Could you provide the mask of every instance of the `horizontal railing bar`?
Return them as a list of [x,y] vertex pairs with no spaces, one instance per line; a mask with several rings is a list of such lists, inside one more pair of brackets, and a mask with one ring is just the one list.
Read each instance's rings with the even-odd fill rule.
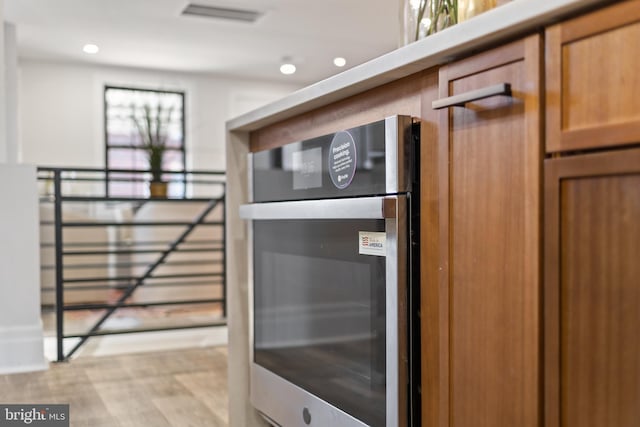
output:
[[123,197],[111,196],[107,197],[99,196],[63,196],[61,201],[68,202],[184,202],[203,203],[207,203],[213,200],[221,198],[222,197],[196,198],[165,198]]
[[191,329],[211,327],[224,326],[227,324],[226,319],[219,322],[215,322],[199,324],[156,328],[149,328],[131,329],[98,331],[88,334],[80,334],[64,335],[63,338],[83,338],[87,337],[111,335],[132,333],[153,332],[169,331],[174,330]]
[[[98,282],[119,281],[136,280],[139,278],[136,276],[121,276],[119,277],[105,277],[83,278],[79,278],[69,279],[63,280],[63,283],[77,283]],[[149,279],[183,278],[192,277],[221,277],[223,273],[217,272],[208,272],[206,273],[194,273],[176,274],[158,275],[149,277]]]
[[[195,240],[181,242],[179,245],[181,246],[186,245],[193,245],[216,244],[223,244],[225,240],[221,239],[193,239]],[[163,241],[165,242],[151,241],[142,241],[138,242],[134,242],[134,244],[146,245],[165,244],[169,244],[173,242]]]
[[183,281],[179,282],[148,282],[144,284],[145,289],[151,289],[155,287],[170,287],[193,286],[218,286],[223,284],[222,282],[202,281]]
[[[63,222],[62,227],[86,227],[117,226],[142,227],[165,226],[189,226],[194,223],[187,221],[160,221],[130,222],[96,222],[82,221],[80,222]],[[199,226],[220,226],[224,225],[224,221],[204,221],[197,224]]]
[[[165,252],[167,249],[160,248],[158,249],[126,250],[116,250],[94,251],[64,251],[62,255],[69,256],[98,255],[123,254],[148,254]],[[177,253],[188,253],[219,252],[225,249],[220,247],[216,247],[214,248],[179,248],[172,252]]]
[[[66,270],[93,269],[97,269],[106,267],[121,268],[146,266],[150,265],[153,261],[146,262],[142,261],[141,262],[121,263],[107,263],[83,264],[65,265],[62,267]],[[186,260],[184,261],[167,261],[163,262],[163,265],[170,266],[187,266],[200,265],[221,264],[223,260]],[[42,265],[40,270],[55,270],[55,265]]]
[[[139,145],[126,145],[110,144],[106,147],[110,150],[113,149],[126,149],[133,150],[146,151],[148,150],[144,147]],[[183,147],[175,146],[171,146],[167,145],[166,147],[165,145],[165,150],[170,151],[176,151],[181,152],[185,151]]]
[[[109,181],[105,179],[92,178],[80,179],[65,179],[61,178],[60,181],[65,182],[65,181],[74,182],[76,181],[89,182],[149,182],[150,180],[146,178],[117,178],[109,177]],[[174,182],[199,185],[214,185],[227,186],[227,181],[214,181],[203,179],[174,179],[168,183]],[[40,198],[41,202],[53,201],[54,194],[50,194]],[[152,199],[141,197],[135,197],[133,201],[144,200],[148,201],[151,200],[163,200],[161,199]],[[38,181],[45,181],[50,178],[38,178]],[[191,200],[187,196],[183,198],[179,198],[180,201],[184,199]],[[113,199],[113,197],[108,197],[109,201]],[[71,196],[62,196],[66,198]],[[103,196],[95,196],[98,197],[107,197]]]
[[[98,269],[107,267],[120,268],[132,267],[139,266],[143,266],[149,264],[144,262],[136,263],[120,263],[122,264],[114,263],[107,263],[89,264],[84,264],[66,265],[62,267],[66,270],[70,270],[93,269]],[[40,269],[43,270],[55,270],[56,266],[54,265],[42,265]]]
[[94,310],[102,309],[121,308],[137,308],[158,306],[181,305],[208,304],[223,302],[223,299],[218,298],[214,299],[185,300],[154,302],[142,303],[144,302],[136,303],[131,303],[115,305],[113,304],[79,304],[65,305],[62,310],[67,311]]
[[209,248],[178,248],[173,251],[173,253],[194,253],[213,252],[219,252],[224,250],[224,248],[222,247],[213,247]]
[[[63,222],[62,227],[89,227],[112,226],[127,226],[129,227],[142,226],[146,227],[151,226],[188,226],[192,224],[192,222],[184,221],[141,221],[137,222],[133,221],[123,222],[107,222],[103,221],[99,222],[91,221],[73,221],[69,222]],[[206,221],[196,225],[200,225],[217,226],[224,225],[222,221]],[[40,226],[55,226],[55,221],[40,221]]]
[[[215,265],[222,264],[222,259],[213,259],[211,260],[183,260],[167,261],[163,262],[163,265],[168,266],[187,266],[208,265],[212,264]],[[151,262],[146,262],[142,263],[136,263],[136,266],[145,265],[149,265]]]
[[145,249],[143,250],[115,250],[93,251],[63,251],[63,255],[68,256],[98,255],[108,255],[112,254],[116,255],[121,254],[149,254],[163,252],[166,250],[164,249]]
[[216,184],[224,184],[226,187],[226,180],[224,181],[220,181],[200,180],[192,179],[194,180],[188,180],[178,179],[177,182],[185,182],[191,184],[203,185]]
[[[193,179],[182,175],[176,178],[171,178],[170,182],[175,182],[191,184],[207,184],[226,185],[226,180],[213,180]],[[107,182],[106,176],[105,178],[71,177],[61,177],[61,182]],[[149,182],[150,178],[124,177],[117,177],[109,176],[108,182],[123,182],[127,183],[140,182]],[[40,176],[36,178],[39,181],[47,181],[52,179],[47,176]]]
[[[38,172],[44,172],[48,171],[53,172],[57,171],[64,172],[82,172],[117,173],[151,173],[151,170],[129,169],[113,169],[91,168],[85,168],[77,167],[70,168],[58,167],[38,166]],[[204,170],[186,170],[182,170],[162,171],[162,173],[173,174],[186,174],[213,175],[225,175],[226,171]]]
[[121,281],[130,281],[138,279],[134,276],[115,276],[113,277],[93,277],[79,278],[69,279],[63,280],[63,283],[81,283],[98,282]]
[[[198,281],[185,281],[187,282],[171,283],[156,282],[158,283],[149,282],[144,285],[146,289],[150,289],[158,287],[175,287],[198,286],[219,286],[223,284],[222,282]],[[76,291],[99,290],[107,289],[108,290],[120,290],[127,289],[133,285],[124,282],[123,284],[113,284],[77,286],[65,286],[63,291]],[[41,290],[48,292],[55,292],[55,287],[42,287]]]
[[[110,242],[103,241],[99,242],[64,242],[64,247],[86,247],[109,246],[116,246],[114,247],[123,246],[125,247],[136,246],[168,245],[173,242],[167,241],[144,241],[122,242]],[[181,243],[180,245],[211,244],[222,244],[224,240],[208,239],[201,239],[197,240],[187,241]],[[55,242],[40,243],[40,247],[55,247]]]

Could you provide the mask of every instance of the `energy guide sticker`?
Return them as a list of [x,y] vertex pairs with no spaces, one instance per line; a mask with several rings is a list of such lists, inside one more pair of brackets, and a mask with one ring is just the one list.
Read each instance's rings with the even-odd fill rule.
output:
[[359,254],[366,255],[382,256],[386,256],[386,234],[383,232],[373,232],[359,231]]

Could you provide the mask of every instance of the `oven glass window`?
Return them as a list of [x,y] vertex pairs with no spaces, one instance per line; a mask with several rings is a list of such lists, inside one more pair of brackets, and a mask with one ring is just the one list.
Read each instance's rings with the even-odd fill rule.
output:
[[371,426],[384,426],[386,414],[385,395],[386,365],[385,352],[385,257],[359,254],[358,236],[360,231],[384,232],[384,220],[289,220],[269,221],[254,221],[254,305],[254,358],[256,363]]

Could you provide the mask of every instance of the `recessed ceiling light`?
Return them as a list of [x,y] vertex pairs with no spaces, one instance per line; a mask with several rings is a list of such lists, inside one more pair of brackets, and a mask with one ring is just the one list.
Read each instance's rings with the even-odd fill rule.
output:
[[296,66],[290,63],[285,63],[280,66],[280,72],[283,74],[288,75],[292,74],[296,72]]
[[83,51],[88,54],[94,54],[98,53],[99,49],[99,48],[97,45],[93,44],[85,44],[83,48]]
[[346,59],[342,57],[335,57],[333,61],[334,65],[338,67],[342,67],[346,65]]

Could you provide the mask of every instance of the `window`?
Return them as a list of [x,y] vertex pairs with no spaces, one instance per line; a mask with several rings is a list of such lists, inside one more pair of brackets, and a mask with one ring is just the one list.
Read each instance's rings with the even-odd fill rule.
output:
[[163,158],[163,171],[180,171],[184,173],[164,174],[163,180],[169,182],[169,197],[183,197],[185,190],[185,153],[184,92],[141,89],[124,87],[106,86],[104,94],[105,115],[106,165],[107,170],[119,169],[124,171],[107,174],[107,196],[148,197],[148,190],[147,182],[151,179],[150,173],[136,173],[130,171],[149,171],[147,153],[143,148],[143,142],[133,117],[143,118],[146,110],[155,124],[160,113],[161,132],[166,136],[167,149]]

